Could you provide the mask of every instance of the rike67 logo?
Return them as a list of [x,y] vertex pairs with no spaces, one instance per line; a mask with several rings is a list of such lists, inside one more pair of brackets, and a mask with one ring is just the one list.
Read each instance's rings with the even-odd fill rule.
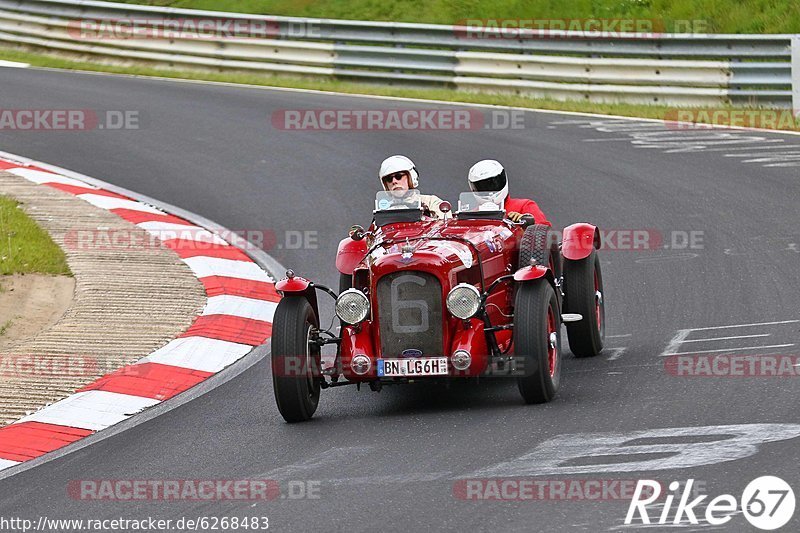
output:
[[[628,525],[632,524],[637,514],[642,524],[678,525],[688,523],[696,525],[702,522],[697,516],[702,516],[706,524],[716,526],[726,524],[740,511],[752,526],[761,530],[775,530],[785,525],[792,518],[795,508],[795,496],[793,490],[783,479],[773,476],[762,476],[750,482],[745,488],[739,500],[730,494],[722,494],[705,503],[707,495],[701,495],[690,501],[694,479],[689,479],[684,485],[675,480],[669,484],[664,502],[653,505],[660,508],[660,513],[656,512],[657,518],[652,522],[647,508],[662,496],[661,484],[653,480],[638,480],[624,523]],[[673,503],[677,498],[678,502],[673,512]],[[682,486],[683,490],[677,494]]]

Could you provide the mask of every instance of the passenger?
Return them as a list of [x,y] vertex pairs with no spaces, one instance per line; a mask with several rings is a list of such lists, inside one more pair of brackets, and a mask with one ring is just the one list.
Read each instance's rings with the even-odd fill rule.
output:
[[534,200],[509,197],[509,189],[507,176],[504,168],[497,160],[482,160],[471,167],[468,174],[470,189],[474,192],[494,192],[492,200],[504,206],[507,218],[517,223],[526,215],[532,217],[535,224],[552,225]]

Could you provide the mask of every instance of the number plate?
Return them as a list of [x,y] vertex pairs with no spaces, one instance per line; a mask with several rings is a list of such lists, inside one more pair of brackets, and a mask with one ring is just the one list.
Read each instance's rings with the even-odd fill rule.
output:
[[378,359],[377,364],[378,377],[403,377],[426,376],[439,376],[448,374],[448,362],[446,357],[440,357],[436,358],[387,359]]

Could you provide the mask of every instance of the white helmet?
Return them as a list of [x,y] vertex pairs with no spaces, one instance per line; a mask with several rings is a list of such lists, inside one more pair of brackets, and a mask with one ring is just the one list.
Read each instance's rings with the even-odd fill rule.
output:
[[482,160],[471,167],[468,174],[468,178],[471,190],[475,192],[494,192],[491,199],[502,206],[504,204],[509,192],[508,181],[504,167],[497,160]]
[[400,155],[394,155],[385,159],[380,166],[379,177],[382,186],[386,189],[383,179],[384,177],[401,171],[405,171],[409,173],[411,180],[411,188],[417,189],[419,185],[419,174],[413,162],[407,157]]

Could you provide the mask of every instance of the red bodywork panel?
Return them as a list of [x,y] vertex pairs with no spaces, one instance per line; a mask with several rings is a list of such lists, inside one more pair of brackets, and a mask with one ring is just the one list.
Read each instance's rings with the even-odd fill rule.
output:
[[366,240],[361,240],[357,241],[349,237],[340,241],[337,252],[336,259],[336,268],[341,274],[351,275],[358,264],[362,261],[368,250]]
[[[343,329],[339,363],[344,376],[350,381],[371,381],[377,379],[377,359],[381,357],[381,342],[380,321],[392,318],[382,317],[377,295],[379,280],[384,276],[401,271],[426,273],[435,277],[441,285],[443,353],[423,353],[423,357],[442,356],[450,357],[458,348],[470,351],[472,363],[467,371],[457,372],[451,366],[450,371],[452,376],[479,376],[485,371],[489,362],[489,354],[483,320],[476,318],[465,321],[450,316],[444,302],[449,291],[460,282],[474,285],[481,291],[497,278],[511,273],[517,264],[518,247],[524,228],[498,220],[452,220],[445,222],[425,219],[420,222],[390,224],[376,230],[374,239],[357,252],[360,264],[345,263],[352,248],[347,241],[363,243],[346,239],[340,243],[336,267],[341,273],[345,269],[356,270],[356,287],[367,292],[371,306],[371,317],[357,328],[347,327]],[[512,306],[512,284],[504,284],[494,291],[487,301],[490,320],[493,325],[508,324]],[[373,363],[369,372],[363,376],[356,376],[350,369],[350,362],[353,356],[362,353],[369,356]],[[497,336],[501,348],[507,349],[511,341],[510,331],[502,331]],[[369,246],[373,251],[365,258]]]
[[[487,298],[485,309],[492,326],[510,326],[515,284],[541,279],[553,280],[553,274],[546,265],[527,266],[518,270],[519,243],[525,230],[524,226],[497,219],[438,220],[424,218],[417,222],[399,222],[371,228],[368,237],[358,242],[346,237],[339,244],[336,260],[337,271],[354,276],[354,287],[367,295],[371,308],[367,319],[356,326],[343,326],[334,374],[353,382],[370,382],[377,379],[377,360],[382,357],[397,358],[400,351],[418,350],[425,357],[451,357],[458,350],[468,350],[473,361],[466,371],[457,371],[450,365],[448,376],[471,377],[484,375],[492,362],[484,321],[479,317],[463,320],[450,316],[445,303],[449,291],[460,283],[473,284],[482,294],[496,279],[513,273],[513,281],[501,282]],[[599,247],[599,233],[592,224],[574,224],[564,230],[563,256],[573,260],[587,257],[595,247]],[[276,289],[285,295],[306,293],[316,307],[314,286],[308,279],[297,277],[277,282]],[[513,331],[507,328],[495,332],[494,336],[502,353],[513,352]],[[356,375],[351,368],[352,357],[362,353],[371,359],[373,365],[365,375]],[[397,272],[416,273],[417,279],[438,282],[436,289],[424,289],[426,283],[405,281],[394,286]],[[421,333],[400,331],[408,326],[409,316],[435,320]],[[438,305],[441,297],[441,317],[430,307],[420,307],[419,315],[401,314],[401,309],[412,309],[423,304]],[[383,355],[381,332],[392,336],[385,346],[387,353]],[[380,280],[393,274],[391,289]]]
[[549,270],[549,268],[542,265],[535,265],[533,266],[528,266],[518,270],[514,274],[514,280],[518,282],[534,280],[547,277]]
[[489,352],[486,341],[486,336],[483,331],[484,325],[482,321],[476,318],[472,318],[469,322],[469,327],[465,328],[463,326],[457,329],[453,337],[451,355],[458,350],[465,350],[471,353],[472,359],[472,364],[466,371],[457,371],[451,368],[452,375],[461,376],[476,376],[483,372],[489,363],[488,356]]
[[319,315],[317,298],[315,289],[311,280],[299,276],[295,276],[291,278],[285,278],[275,283],[275,289],[282,297],[291,295],[294,296],[304,296],[310,304],[313,310],[315,319],[314,322],[319,327]]
[[[339,362],[342,374],[346,378],[351,381],[367,381],[376,379],[377,365],[375,361],[373,341],[371,337],[372,325],[370,321],[366,321],[357,328],[353,326],[346,326],[342,331],[342,338]],[[372,360],[372,365],[369,371],[364,376],[359,376],[352,372],[351,367],[351,363],[352,357],[361,354],[368,355]]]
[[291,278],[285,278],[275,283],[275,287],[276,291],[286,294],[287,293],[302,293],[308,290],[311,284],[311,281],[305,278],[298,276]]
[[576,223],[565,228],[563,232],[562,249],[562,255],[565,259],[574,260],[584,259],[590,255],[593,249],[600,249],[600,238],[599,231],[596,226],[588,223]]

